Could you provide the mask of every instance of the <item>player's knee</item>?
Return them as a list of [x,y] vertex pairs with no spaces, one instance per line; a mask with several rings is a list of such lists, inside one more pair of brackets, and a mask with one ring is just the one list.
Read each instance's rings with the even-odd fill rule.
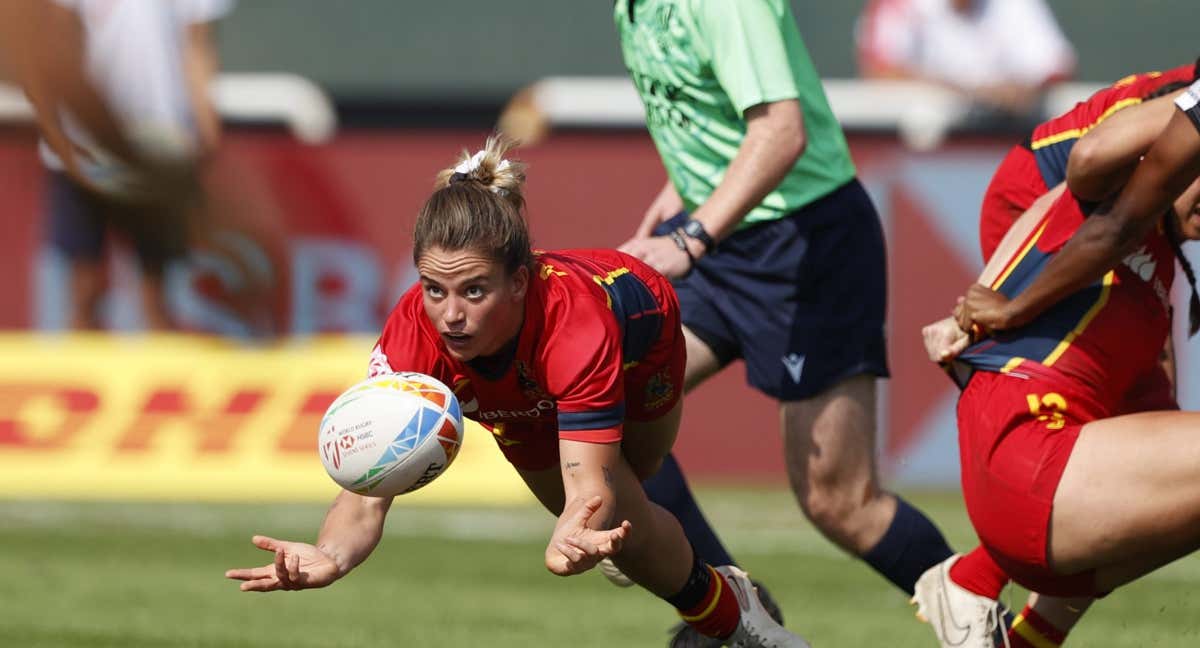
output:
[[659,472],[663,465],[663,457],[630,460],[630,466],[639,482],[644,482]]
[[846,527],[854,512],[854,508],[846,497],[832,489],[820,488],[810,488],[801,492],[797,492],[797,497],[803,511],[813,524],[826,533],[836,533]]
[[852,535],[859,525],[858,520],[865,512],[866,504],[871,500],[871,494],[858,485],[834,478],[810,479],[801,484],[793,482],[796,497],[806,516],[825,534],[840,537]]

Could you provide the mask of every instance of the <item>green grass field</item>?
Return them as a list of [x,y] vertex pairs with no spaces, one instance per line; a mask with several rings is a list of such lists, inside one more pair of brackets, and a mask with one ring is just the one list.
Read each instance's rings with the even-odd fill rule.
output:
[[[674,620],[670,608],[645,592],[613,588],[597,573],[562,580],[545,572],[540,560],[552,518],[535,508],[404,508],[402,500],[393,509],[385,540],[366,564],[331,589],[247,595],[222,577],[225,568],[265,564],[269,555],[250,546],[249,535],[258,532],[294,539],[312,539],[325,507],[316,505],[250,505],[0,502],[0,646],[275,646],[288,648],[338,646],[665,646],[666,629]],[[932,646],[932,632],[914,619],[906,599],[868,569],[837,552],[811,529],[783,491],[703,490],[700,499],[744,566],[769,585],[784,607],[788,622],[818,646]],[[1190,557],[1098,603],[1069,642],[1078,646],[1200,646],[1200,561]],[[912,494],[960,547],[966,547],[973,537],[958,499],[948,494]],[[1017,608],[1022,593],[1009,589],[1004,596]]]

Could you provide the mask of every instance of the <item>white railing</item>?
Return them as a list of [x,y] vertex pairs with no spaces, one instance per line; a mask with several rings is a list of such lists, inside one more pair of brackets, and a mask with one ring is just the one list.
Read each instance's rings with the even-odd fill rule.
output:
[[[895,130],[910,146],[923,149],[938,145],[953,126],[961,123],[972,105],[966,97],[949,89],[915,81],[887,80],[825,79],[823,83],[833,111],[846,129]],[[624,77],[550,77],[535,83],[532,92],[536,107],[546,115],[552,126],[580,127],[595,126],[638,127],[644,124],[643,107],[631,82]],[[1049,89],[1044,103],[1047,116],[1060,114],[1102,87],[1099,83],[1064,83]]]
[[[311,144],[325,142],[335,134],[337,127],[336,113],[332,101],[317,84],[301,76],[284,73],[224,73],[217,78],[211,90],[219,113],[226,119],[234,121],[281,123],[300,141]],[[27,122],[33,119],[32,110],[19,88],[0,83],[0,122]]]

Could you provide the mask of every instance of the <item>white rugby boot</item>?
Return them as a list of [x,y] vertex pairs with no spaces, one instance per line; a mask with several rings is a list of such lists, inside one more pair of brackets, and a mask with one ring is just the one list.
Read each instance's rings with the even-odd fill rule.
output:
[[961,556],[957,554],[925,571],[917,581],[912,601],[918,608],[916,615],[919,620],[930,624],[942,648],[992,648],[1009,645],[999,602],[966,590],[953,582],[949,575],[950,568]]
[[606,557],[599,562],[598,566],[600,571],[609,582],[618,587],[627,588],[636,584],[618,568],[611,559]]
[[774,620],[761,602],[751,581],[746,573],[737,567],[728,565],[715,568],[723,577],[736,596],[740,611],[738,626],[732,636],[725,640],[725,645],[731,648],[810,648],[809,643],[801,637],[790,632]]

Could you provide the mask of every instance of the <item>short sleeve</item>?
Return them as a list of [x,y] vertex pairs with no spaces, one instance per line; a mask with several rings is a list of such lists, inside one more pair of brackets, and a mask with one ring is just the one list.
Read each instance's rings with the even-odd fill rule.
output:
[[561,312],[553,314],[551,321],[559,322],[547,340],[542,352],[544,360],[548,390],[557,402],[559,437],[563,439],[604,443],[615,442],[621,440],[621,427],[625,414],[623,386],[622,350],[620,332],[611,311],[585,297],[575,296],[575,304],[558,306]]
[[211,22],[222,18],[233,10],[233,0],[175,0],[177,14],[181,23],[194,24]]
[[1187,90],[1177,97],[1175,101],[1176,105],[1190,120],[1195,127],[1200,131],[1200,81],[1195,81]]
[[800,94],[791,67],[783,30],[786,13],[778,13],[768,0],[710,0],[698,3],[696,13],[699,33],[711,57],[711,62],[716,78],[738,112],[742,114],[749,108],[759,104],[798,98]]

